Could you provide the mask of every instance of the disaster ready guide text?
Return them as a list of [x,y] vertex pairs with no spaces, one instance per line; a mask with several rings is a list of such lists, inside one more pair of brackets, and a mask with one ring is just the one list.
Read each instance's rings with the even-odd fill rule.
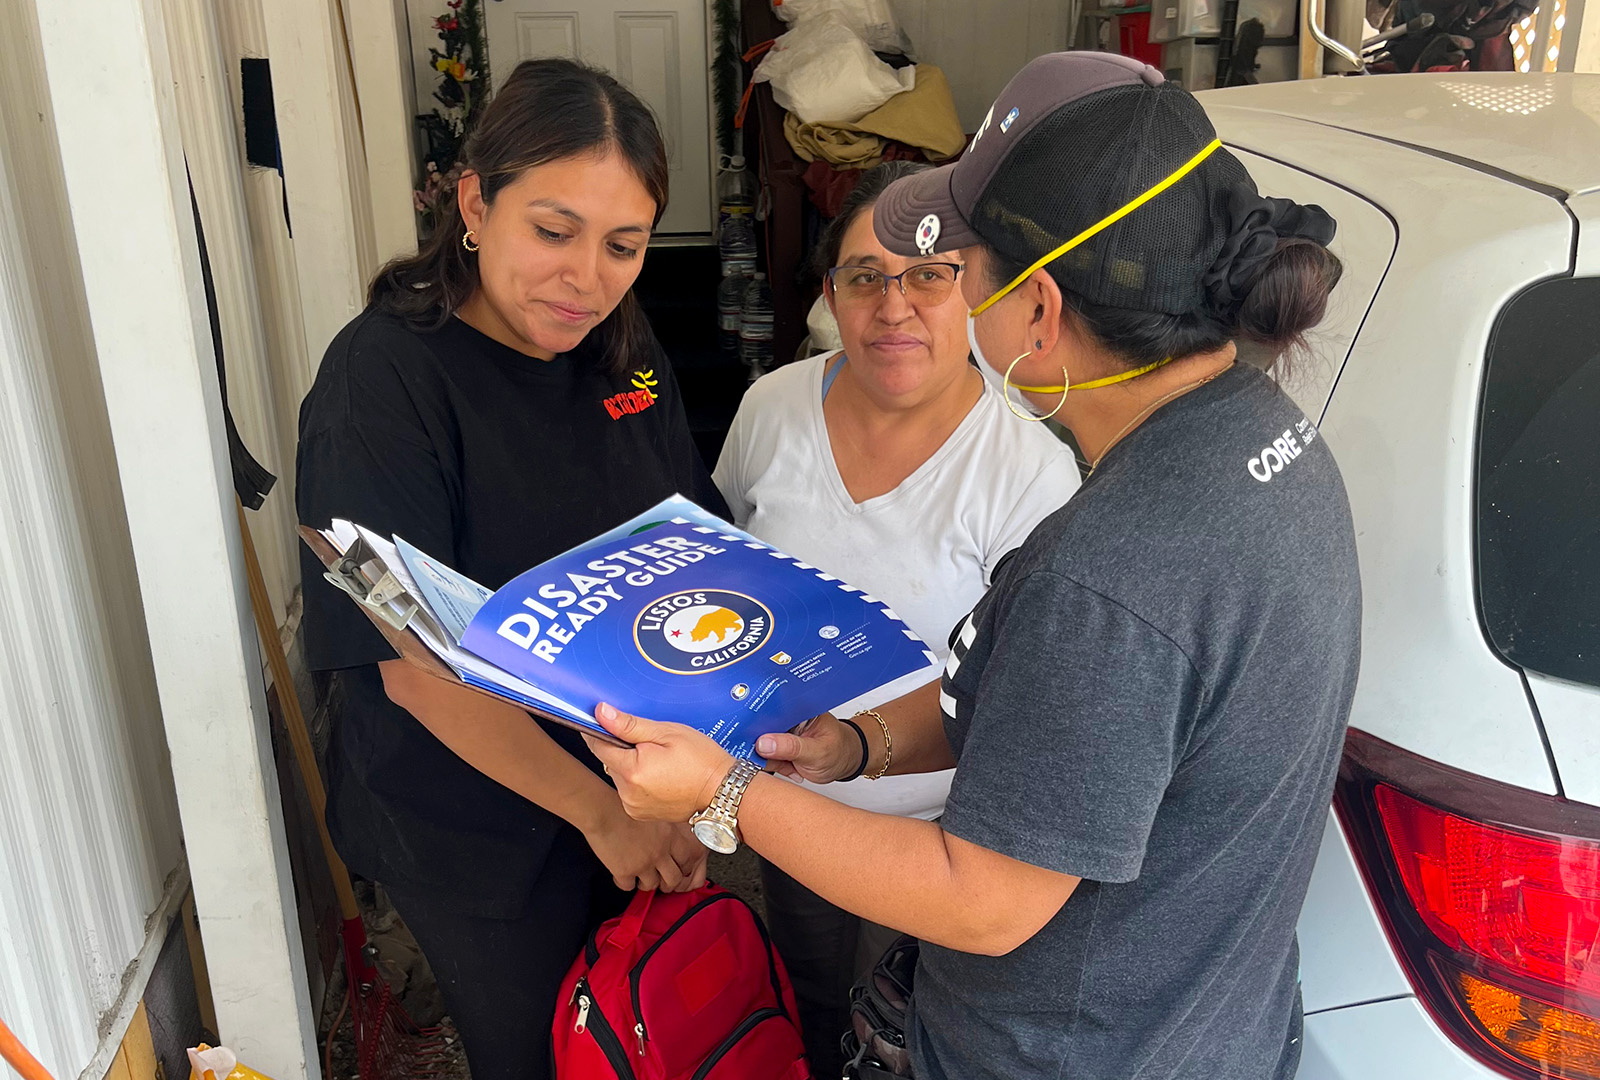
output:
[[413,636],[423,647],[408,658],[419,664],[430,651],[460,683],[508,701],[559,724],[611,738],[595,721],[594,710],[602,700],[636,715],[685,724],[708,734],[735,755],[754,758],[755,741],[916,672],[938,673],[934,655],[887,605],[825,571],[789,556],[677,495],[492,590],[406,542],[339,519],[321,535],[341,557],[329,563],[329,579],[359,603],[394,642]]
[[643,543],[587,562],[584,568],[592,573],[569,572],[565,575],[567,588],[556,582],[540,584],[537,597],[525,596],[521,604],[547,621],[542,624],[528,614],[519,611],[508,616],[497,629],[498,635],[552,664],[564,646],[570,644],[587,623],[606,612],[609,602],[624,600],[617,588],[617,578],[625,589],[649,588],[658,578],[711,556],[725,554],[726,548],[681,537],[659,537],[656,543]]

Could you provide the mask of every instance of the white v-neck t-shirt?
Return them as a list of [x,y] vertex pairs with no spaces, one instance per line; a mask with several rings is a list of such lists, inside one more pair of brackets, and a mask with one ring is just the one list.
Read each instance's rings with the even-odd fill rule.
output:
[[[836,712],[846,716],[897,697],[937,677],[949,652],[948,634],[982,596],[1000,559],[1020,545],[1039,521],[1063,505],[1080,484],[1079,471],[1068,447],[1042,425],[1018,420],[985,380],[980,398],[946,441],[896,489],[858,504],[848,495],[834,457],[822,410],[824,376],[838,351],[790,364],[765,375],[747,390],[713,473],[738,525],[757,537],[886,601],[939,657],[939,663],[840,706]],[[848,804],[875,811],[933,820],[942,813],[954,770],[808,787]],[[868,739],[881,738],[871,717],[864,719]]]

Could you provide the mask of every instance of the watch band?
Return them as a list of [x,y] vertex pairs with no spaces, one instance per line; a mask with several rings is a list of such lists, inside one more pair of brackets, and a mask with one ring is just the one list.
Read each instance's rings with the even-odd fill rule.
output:
[[741,758],[732,766],[719,787],[711,803],[703,813],[704,817],[721,822],[736,830],[738,810],[744,793],[752,779],[760,770],[753,761]]

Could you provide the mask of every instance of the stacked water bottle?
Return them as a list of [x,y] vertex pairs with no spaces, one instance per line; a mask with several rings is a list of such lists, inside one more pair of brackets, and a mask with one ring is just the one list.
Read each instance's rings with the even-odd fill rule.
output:
[[732,155],[718,177],[718,236],[723,278],[717,293],[719,336],[724,356],[735,356],[748,367],[752,381],[772,365],[773,302],[765,274],[756,271],[757,253],[755,226],[755,186],[741,155]]

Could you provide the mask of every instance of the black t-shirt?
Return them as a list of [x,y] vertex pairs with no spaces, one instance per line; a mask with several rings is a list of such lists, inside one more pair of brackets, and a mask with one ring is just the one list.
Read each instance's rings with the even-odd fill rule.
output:
[[977,956],[924,944],[915,989],[917,1075],[925,1080],[1287,1080],[1298,1060],[1298,967],[1295,928],[1324,823],[1359,664],[1360,587],[1351,515],[1337,465],[1312,424],[1262,372],[1241,365],[1164,407],[1113,448],[1067,505],[1044,521],[1000,570],[991,590],[955,632],[941,696],[947,734],[959,761],[942,826],[951,834],[1018,860],[1083,879],[1062,909],[1034,937],[1004,957]]
[[[670,364],[657,344],[651,361],[615,374],[591,336],[578,349],[546,362],[517,353],[453,317],[435,333],[417,333],[390,315],[368,309],[333,340],[300,413],[296,506],[301,523],[321,528],[338,516],[405,539],[492,589],[679,491],[717,513],[727,512],[693,444]],[[517,915],[560,827],[560,819],[475,771],[385,695],[376,664],[396,655],[356,605],[322,579],[322,566],[302,547],[305,641],[311,669],[335,671],[329,773],[329,827],[351,870],[372,879],[434,892],[467,913],[503,918]],[[556,741],[597,769],[578,735],[547,724]]]

